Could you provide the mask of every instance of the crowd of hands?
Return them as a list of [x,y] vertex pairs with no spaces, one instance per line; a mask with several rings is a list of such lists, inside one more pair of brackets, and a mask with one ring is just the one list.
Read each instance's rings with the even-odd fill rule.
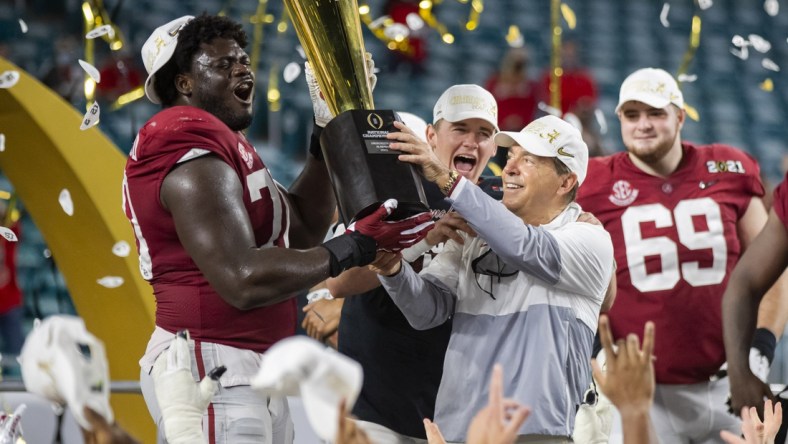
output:
[[[637,335],[633,334],[614,342],[607,317],[602,315],[599,322],[599,334],[606,358],[604,370],[596,359],[592,360],[592,372],[598,388],[621,413],[624,443],[660,443],[650,422],[649,415],[655,392],[654,359],[653,351],[655,331],[653,323],[646,323],[642,346]],[[520,429],[536,406],[524,406],[514,399],[506,398],[503,386],[504,375],[501,365],[495,365],[490,381],[488,404],[478,412],[469,425],[467,432],[467,444],[507,444],[516,442]],[[742,408],[742,435],[738,436],[726,431],[721,432],[722,439],[729,444],[773,444],[782,422],[782,405],[766,399],[764,407],[764,419],[760,418],[755,407]],[[93,430],[82,429],[86,444],[130,444],[138,442],[115,423],[109,423],[100,415],[86,407],[85,414]],[[339,410],[336,444],[374,444],[352,419],[343,400]],[[438,424],[424,418],[424,424],[429,444],[445,444]]]

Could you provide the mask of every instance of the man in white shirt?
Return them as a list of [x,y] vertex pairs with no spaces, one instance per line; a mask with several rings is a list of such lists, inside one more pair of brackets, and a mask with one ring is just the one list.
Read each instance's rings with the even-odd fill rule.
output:
[[610,237],[601,226],[576,221],[582,210],[573,199],[586,174],[589,152],[577,129],[557,117],[546,116],[531,123],[520,132],[500,132],[494,137],[497,145],[511,148],[503,172],[504,196],[501,204],[488,196],[470,181],[439,161],[432,151],[405,128],[388,136],[397,141],[390,146],[401,151],[400,160],[419,165],[427,179],[437,184],[451,202],[453,209],[466,219],[478,236],[465,238],[464,246],[452,240],[419,275],[396,255],[383,255],[374,263],[384,287],[414,328],[427,329],[453,317],[453,327],[436,404],[435,420],[448,442],[464,441],[467,426],[488,397],[487,383],[495,363],[501,363],[505,370],[504,389],[506,396],[533,408],[533,413],[520,430],[520,442],[571,442],[575,412],[590,381],[589,363],[600,307],[613,272],[613,249]]

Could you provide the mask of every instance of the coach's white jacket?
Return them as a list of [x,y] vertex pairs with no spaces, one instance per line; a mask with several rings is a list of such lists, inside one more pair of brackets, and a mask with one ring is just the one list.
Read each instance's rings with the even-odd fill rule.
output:
[[[498,362],[504,366],[504,395],[532,408],[532,413],[520,430],[521,435],[571,436],[577,407],[590,381],[590,356],[600,308],[613,271],[613,248],[610,236],[601,226],[576,222],[582,208],[573,202],[550,223],[537,227],[524,224],[522,220],[467,180],[462,178],[450,197],[454,209],[468,221],[479,237],[466,239],[465,246],[451,241],[418,276],[405,261],[401,272],[391,277],[380,277],[384,287],[415,329],[426,329],[439,325],[453,316],[452,334],[445,358],[442,382],[437,396],[435,418],[447,441],[465,441],[466,430],[474,415],[487,404],[489,383],[493,365]],[[504,262],[520,271],[513,276],[501,278],[474,273],[471,262],[491,248]]]

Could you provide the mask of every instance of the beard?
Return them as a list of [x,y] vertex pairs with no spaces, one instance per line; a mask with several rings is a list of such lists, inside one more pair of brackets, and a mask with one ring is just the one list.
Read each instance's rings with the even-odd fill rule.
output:
[[244,111],[238,112],[234,112],[231,107],[226,103],[227,99],[223,96],[211,93],[202,89],[198,89],[196,93],[198,100],[204,110],[214,115],[233,131],[240,131],[249,127],[253,118],[253,113]]
[[665,140],[655,146],[647,148],[628,148],[628,151],[633,154],[642,161],[647,164],[655,164],[660,161],[670,152],[679,136],[679,131],[676,132],[673,138]]

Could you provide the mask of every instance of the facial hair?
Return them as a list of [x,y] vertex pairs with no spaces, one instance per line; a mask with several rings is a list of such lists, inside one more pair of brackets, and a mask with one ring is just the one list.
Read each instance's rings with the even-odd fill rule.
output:
[[229,127],[233,131],[240,131],[249,127],[253,118],[253,113],[247,112],[234,113],[224,102],[223,97],[218,94],[212,93],[203,89],[197,89],[196,95],[202,108],[215,116]]

